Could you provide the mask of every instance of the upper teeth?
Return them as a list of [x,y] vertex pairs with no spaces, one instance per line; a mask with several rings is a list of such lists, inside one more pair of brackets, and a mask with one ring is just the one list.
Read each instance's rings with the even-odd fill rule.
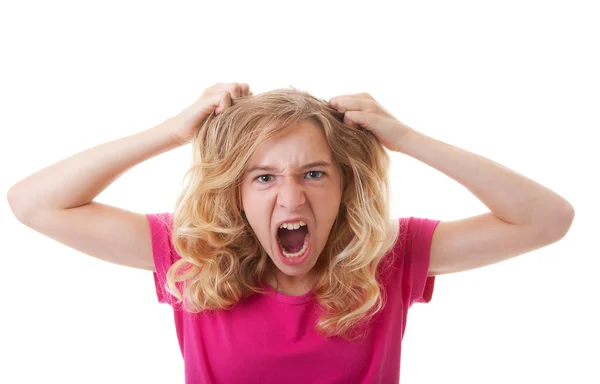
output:
[[290,230],[295,229],[293,230],[297,229],[302,226],[306,226],[307,224],[302,221],[298,221],[298,222],[283,223],[280,227],[280,229],[283,228]]

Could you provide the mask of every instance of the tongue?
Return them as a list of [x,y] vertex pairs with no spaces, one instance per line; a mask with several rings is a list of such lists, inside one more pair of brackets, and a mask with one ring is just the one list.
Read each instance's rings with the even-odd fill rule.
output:
[[278,231],[278,236],[286,252],[293,253],[300,251],[302,248],[307,230],[306,226],[303,226],[296,230],[282,229]]

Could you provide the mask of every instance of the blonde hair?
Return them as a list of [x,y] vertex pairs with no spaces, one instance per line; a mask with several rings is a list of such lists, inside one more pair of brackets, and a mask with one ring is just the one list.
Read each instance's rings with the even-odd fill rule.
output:
[[349,341],[366,334],[359,331],[386,303],[378,267],[396,242],[398,234],[393,228],[389,215],[389,156],[374,134],[364,129],[351,127],[343,123],[343,113],[331,108],[326,101],[292,87],[288,89],[277,89],[261,94],[234,99],[232,105],[219,115],[211,114],[199,129],[193,143],[193,162],[185,177],[188,181],[177,200],[174,214],[172,242],[181,259],[173,264],[167,274],[166,289],[176,297],[186,311],[196,313],[205,310],[229,310],[240,300],[256,293],[266,293],[260,286],[269,270],[269,258],[241,210],[241,182],[253,156],[259,146],[299,121],[311,120],[322,128],[341,176],[342,197],[339,211],[326,244],[315,266],[318,278],[313,292],[323,311],[314,329],[324,337],[339,335]]

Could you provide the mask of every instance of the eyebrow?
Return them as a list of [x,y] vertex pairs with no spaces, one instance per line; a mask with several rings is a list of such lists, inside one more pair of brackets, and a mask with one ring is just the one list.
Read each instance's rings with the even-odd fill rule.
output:
[[[274,172],[279,170],[275,167],[273,166],[261,165],[257,165],[248,169],[247,174],[249,174],[257,171]],[[299,168],[301,169],[299,170],[303,170],[315,167],[332,167],[331,163],[324,161],[316,161],[318,162],[314,162],[306,164]]]

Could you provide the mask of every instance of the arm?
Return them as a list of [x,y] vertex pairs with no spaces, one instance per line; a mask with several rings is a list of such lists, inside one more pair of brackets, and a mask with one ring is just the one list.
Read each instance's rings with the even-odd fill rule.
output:
[[455,221],[440,222],[436,228],[432,239],[429,275],[435,275],[471,269],[495,263],[542,247],[557,241],[568,232],[574,217],[574,209],[570,203],[562,197],[544,186],[484,157],[469,152],[412,130],[403,145],[398,151],[414,158],[436,169],[460,183],[478,198],[490,209],[490,213]]
[[574,217],[574,209],[568,201],[547,188],[493,161],[429,137],[409,127],[397,119],[366,92],[352,95],[342,95],[331,98],[329,104],[344,114],[344,123],[354,127],[360,126],[374,133],[383,145],[390,150],[404,153],[438,170],[463,185],[486,205],[492,212],[456,221],[438,223],[433,234],[430,252],[429,276],[461,271],[489,265],[545,246],[561,239],[569,229]]
[[31,175],[12,186],[8,192],[8,200],[15,215],[20,221],[31,221],[42,212],[63,210],[79,207],[89,203],[126,171],[136,165],[159,154],[179,146],[169,126],[173,120],[169,119],[164,122],[148,130],[99,145],[81,152],[49,166]]
[[171,133],[170,126],[174,121],[170,119],[159,125],[134,135],[118,139],[89,149],[54,164],[24,179],[11,188],[8,193],[8,199],[12,210],[19,221],[31,228],[61,243],[88,255],[116,264],[147,270],[154,271],[154,265],[150,230],[146,215],[92,201],[99,193],[130,168],[143,161],[180,145]]
[[151,233],[146,215],[94,202],[93,199],[122,174],[132,167],[159,154],[191,142],[199,127],[212,112],[219,113],[230,106],[234,97],[252,95],[246,83],[218,83],[205,90],[201,97],[179,114],[148,130],[94,147],[58,162],[28,177],[14,185],[8,192],[8,201],[17,219],[29,227],[64,244],[94,257],[117,264],[149,270],[154,270]]

